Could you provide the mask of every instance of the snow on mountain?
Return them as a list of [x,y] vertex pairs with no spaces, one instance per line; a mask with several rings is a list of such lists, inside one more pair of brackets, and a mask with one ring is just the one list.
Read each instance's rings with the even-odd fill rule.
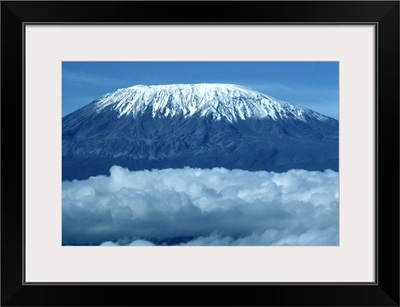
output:
[[84,107],[64,117],[62,123],[63,180],[83,179],[100,174],[108,174],[110,166],[117,165],[133,170],[193,167],[204,168],[220,167],[253,171],[260,170],[282,172],[292,169],[319,170],[331,169],[338,171],[338,121],[308,109],[277,100],[266,95],[237,85],[221,84],[175,84],[147,86],[139,85],[117,91],[103,96]]
[[259,119],[268,118],[275,120],[289,118],[298,119],[304,121],[309,117],[313,117],[319,120],[323,121],[329,118],[311,110],[280,101],[261,93],[237,85],[227,84],[172,84],[170,85],[150,85],[152,86],[138,85],[127,88],[120,89],[115,92],[107,94],[95,101],[95,109],[99,112],[104,109],[110,108],[118,112],[118,117],[125,116],[131,116],[136,117],[150,109],[152,113],[152,117],[171,117],[177,115],[182,115],[186,118],[196,114],[202,116],[206,116],[211,115],[214,120],[219,120],[223,119],[231,123],[249,118],[255,118]]

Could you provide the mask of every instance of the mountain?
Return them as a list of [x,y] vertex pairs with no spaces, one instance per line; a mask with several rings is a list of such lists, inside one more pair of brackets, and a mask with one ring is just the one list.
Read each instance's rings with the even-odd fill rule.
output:
[[223,167],[230,169],[261,170],[280,172],[295,168],[310,170],[338,169],[338,121],[311,110],[280,101],[261,93],[240,86],[227,84],[174,84],[149,86],[139,85],[119,90],[101,97],[82,108],[64,117],[62,121],[62,160],[63,180],[82,179],[101,174],[107,174],[111,165],[120,165],[131,170],[194,167],[206,168]]

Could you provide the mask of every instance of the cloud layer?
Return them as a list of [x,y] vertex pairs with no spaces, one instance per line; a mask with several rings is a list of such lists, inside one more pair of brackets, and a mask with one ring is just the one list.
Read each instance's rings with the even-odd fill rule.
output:
[[239,245],[338,245],[338,173],[330,170],[323,172],[296,170],[280,173],[260,171],[256,172],[218,168],[211,169],[198,169],[192,168],[143,171],[130,171],[114,165],[110,170],[110,176],[97,176],[81,181],[63,182],[62,191],[62,211],[63,245],[70,245]]

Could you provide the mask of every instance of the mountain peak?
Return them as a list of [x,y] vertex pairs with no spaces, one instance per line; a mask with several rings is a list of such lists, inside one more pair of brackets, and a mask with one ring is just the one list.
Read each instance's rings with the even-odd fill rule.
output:
[[314,111],[277,100],[262,93],[254,91],[242,86],[233,84],[201,83],[199,84],[179,84],[157,85],[138,85],[121,89],[103,96],[93,102],[97,113],[110,109],[118,113],[118,117],[127,116],[137,117],[147,111],[151,111],[152,117],[171,117],[180,115],[186,118],[194,115],[203,116],[211,116],[213,120],[225,120],[232,123],[250,118],[262,119],[267,118],[274,120],[290,118],[306,121],[310,116],[322,122],[329,118]]
[[264,94],[240,86],[228,84],[173,84],[169,85],[138,85],[107,94],[86,106],[63,118],[63,180],[84,179],[94,175],[107,174],[111,166],[118,165],[132,170],[192,167],[207,168],[220,167],[253,171],[262,170],[280,172],[295,168],[310,170],[338,169],[338,121],[322,115],[310,110],[279,101]]

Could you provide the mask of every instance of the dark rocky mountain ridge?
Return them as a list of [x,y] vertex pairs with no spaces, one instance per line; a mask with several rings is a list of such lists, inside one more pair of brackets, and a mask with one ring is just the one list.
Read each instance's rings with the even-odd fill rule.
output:
[[104,96],[84,107],[64,117],[62,123],[62,180],[84,179],[101,174],[108,175],[111,166],[118,165],[132,170],[192,167],[207,168],[220,167],[256,171],[260,170],[282,172],[291,169],[321,170],[330,169],[338,171],[338,121],[304,108],[281,102],[263,94],[231,85],[170,85],[172,86],[136,87],[121,90]]

